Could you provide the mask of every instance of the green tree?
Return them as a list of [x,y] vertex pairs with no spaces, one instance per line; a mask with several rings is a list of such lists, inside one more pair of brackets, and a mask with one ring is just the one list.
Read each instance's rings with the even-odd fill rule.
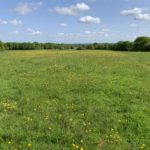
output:
[[0,41],[0,50],[3,50],[4,49],[4,45],[2,41]]
[[145,44],[144,47],[144,51],[149,51],[150,53],[150,42],[149,42]]
[[[134,42],[133,50],[136,51],[146,51],[144,50],[148,49],[148,45],[150,45],[148,43],[150,42],[150,38],[148,37],[138,37]],[[147,45],[147,46],[146,47],[146,45]]]
[[117,43],[116,42],[115,49],[115,50],[120,51],[131,51],[133,47],[133,43],[129,41],[121,41]]

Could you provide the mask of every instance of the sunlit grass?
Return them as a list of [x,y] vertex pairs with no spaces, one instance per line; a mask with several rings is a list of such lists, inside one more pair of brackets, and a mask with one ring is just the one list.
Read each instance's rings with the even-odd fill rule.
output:
[[95,56],[100,57],[104,56],[108,57],[106,56],[110,57],[108,56],[114,57],[112,56],[116,57],[115,56],[117,57],[122,56],[125,54],[111,51],[96,51],[92,50],[94,51],[89,50],[88,52],[88,50],[82,51],[74,51],[76,50],[72,51],[73,50],[68,51],[62,50],[64,51],[52,50],[35,50],[33,51],[16,51],[10,52],[10,56],[13,57],[36,57],[57,56],[59,55],[64,56],[68,56],[72,55],[76,56],[80,55],[80,56],[84,55],[82,56]]
[[142,150],[144,149],[149,150],[150,144],[150,108],[149,110],[150,102],[150,53],[140,53],[101,51],[4,51],[0,53],[1,62],[0,65],[0,150],[26,150],[30,149],[35,150],[96,150]]

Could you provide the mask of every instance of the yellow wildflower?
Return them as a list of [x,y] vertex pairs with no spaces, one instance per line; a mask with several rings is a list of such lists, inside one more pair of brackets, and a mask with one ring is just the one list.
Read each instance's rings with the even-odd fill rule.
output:
[[79,147],[77,144],[76,146],[77,150]]
[[83,140],[80,140],[80,143],[83,143]]
[[27,147],[31,147],[32,145],[30,142],[27,146]]

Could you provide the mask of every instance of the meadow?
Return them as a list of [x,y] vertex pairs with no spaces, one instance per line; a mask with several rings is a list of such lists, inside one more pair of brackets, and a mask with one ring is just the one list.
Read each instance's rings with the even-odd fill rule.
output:
[[47,51],[1,51],[0,54],[0,150],[88,150],[150,150],[150,53],[142,52],[124,52],[102,51]]

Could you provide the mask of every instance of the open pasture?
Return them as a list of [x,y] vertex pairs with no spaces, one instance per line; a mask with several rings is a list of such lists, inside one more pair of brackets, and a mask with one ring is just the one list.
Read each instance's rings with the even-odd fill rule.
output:
[[44,51],[4,51],[0,52],[0,150],[76,150],[149,150],[150,148],[150,53],[132,52],[93,51]]

